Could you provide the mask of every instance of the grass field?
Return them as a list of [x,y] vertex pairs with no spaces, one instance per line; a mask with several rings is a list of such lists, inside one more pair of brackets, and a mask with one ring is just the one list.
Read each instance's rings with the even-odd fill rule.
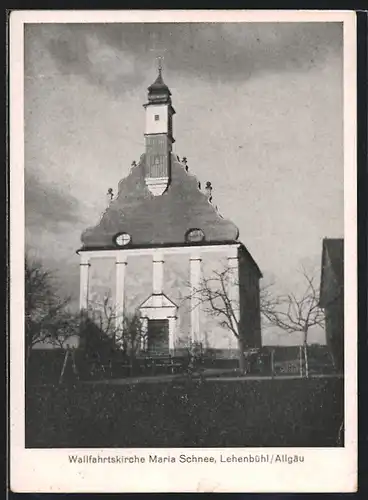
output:
[[73,447],[135,447],[267,447],[290,446],[327,447],[336,446],[339,427],[343,419],[343,380],[335,378],[325,379],[259,380],[239,381],[177,381],[118,386],[86,384],[71,386],[40,386],[28,387],[26,397],[26,448]]

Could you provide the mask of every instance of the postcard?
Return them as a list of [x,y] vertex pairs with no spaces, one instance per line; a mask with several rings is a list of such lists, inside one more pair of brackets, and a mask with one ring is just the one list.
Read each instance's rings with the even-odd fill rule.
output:
[[357,490],[357,303],[356,15],[353,11],[141,10],[95,11],[12,11],[9,24],[10,192],[10,434],[11,490],[18,492],[63,492],[352,492]]

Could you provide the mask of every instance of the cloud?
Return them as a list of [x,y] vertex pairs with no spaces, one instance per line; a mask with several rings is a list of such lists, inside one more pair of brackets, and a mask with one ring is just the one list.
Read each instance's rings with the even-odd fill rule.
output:
[[81,76],[91,83],[115,92],[129,91],[134,86],[144,84],[147,78],[147,72],[153,71],[155,57],[159,54],[164,56],[165,72],[191,76],[198,78],[216,79],[225,82],[234,82],[257,77],[263,73],[289,71],[305,71],[340,52],[342,44],[342,23],[144,23],[101,24],[31,25],[27,27],[26,35],[41,40],[42,50],[47,50],[61,74],[73,74]]
[[26,225],[28,228],[34,226],[45,229],[57,231],[60,223],[68,223],[72,224],[80,221],[79,206],[79,201],[71,194],[62,190],[56,185],[50,184],[43,181],[32,172],[25,170],[25,205]]
[[80,204],[78,199],[57,185],[48,183],[31,171],[25,170],[25,226],[26,250],[31,257],[41,260],[46,269],[50,269],[58,280],[59,293],[64,296],[70,296],[72,300],[72,306],[76,307],[78,301],[79,279],[79,268],[76,250],[80,245],[79,239],[84,223],[80,213]]

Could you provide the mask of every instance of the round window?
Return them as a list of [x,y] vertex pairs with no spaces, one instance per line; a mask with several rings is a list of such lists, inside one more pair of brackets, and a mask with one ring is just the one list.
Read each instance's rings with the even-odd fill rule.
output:
[[187,232],[186,236],[186,240],[189,242],[198,242],[203,241],[205,237],[204,232],[200,229],[194,228],[196,229],[191,229]]
[[120,233],[122,234],[118,234],[115,238],[115,243],[119,246],[124,246],[131,242],[131,237],[129,234],[125,233]]

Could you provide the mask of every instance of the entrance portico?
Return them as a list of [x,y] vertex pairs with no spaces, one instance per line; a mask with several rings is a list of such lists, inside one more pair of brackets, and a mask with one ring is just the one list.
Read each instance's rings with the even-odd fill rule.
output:
[[141,305],[139,309],[143,324],[143,329],[147,338],[147,347],[148,349],[154,344],[153,337],[162,339],[159,342],[163,343],[162,334],[157,333],[159,329],[166,332],[167,331],[168,349],[172,351],[175,347],[175,335],[177,315],[177,306],[163,294],[153,294]]

